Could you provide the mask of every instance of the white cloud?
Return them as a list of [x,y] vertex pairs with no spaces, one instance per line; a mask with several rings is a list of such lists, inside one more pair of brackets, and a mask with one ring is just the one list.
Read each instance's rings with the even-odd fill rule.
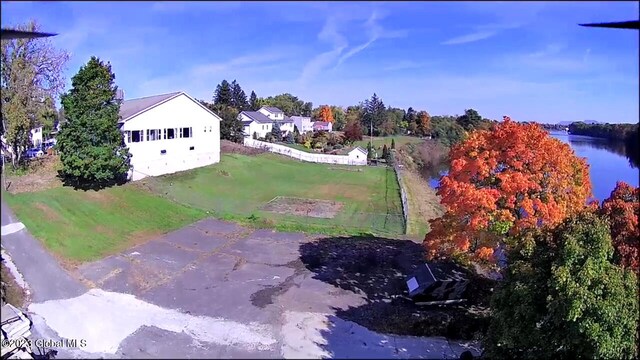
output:
[[497,35],[501,32],[507,30],[515,29],[523,26],[524,22],[506,21],[502,23],[481,25],[475,27],[475,31],[470,33],[452,38],[441,43],[443,45],[457,45],[469,43],[487,39]]
[[481,40],[487,39],[497,34],[497,31],[488,31],[480,31],[460,36],[447,40],[441,43],[443,45],[453,45],[464,44],[474,42]]
[[398,30],[392,31],[386,30],[375,21],[381,19],[380,15],[375,10],[365,24],[365,25],[369,34],[369,41],[355,47],[342,56],[338,61],[337,66],[341,65],[344,61],[362,51],[379,39],[383,39],[398,38],[407,36],[409,33],[405,30]]
[[318,35],[318,39],[332,44],[333,48],[314,57],[306,63],[298,80],[298,83],[305,84],[319,74],[324,69],[334,62],[348,45],[347,39],[339,32],[337,27],[338,19],[334,16],[330,16],[325,23],[322,29]]

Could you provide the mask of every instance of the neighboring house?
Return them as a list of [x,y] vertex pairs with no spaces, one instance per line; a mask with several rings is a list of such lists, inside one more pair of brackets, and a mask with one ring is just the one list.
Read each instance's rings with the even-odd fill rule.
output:
[[238,115],[238,119],[242,121],[244,130],[245,137],[252,137],[255,132],[258,138],[264,138],[267,133],[271,132],[274,121],[275,122],[279,123],[283,136],[290,132],[293,132],[293,128],[294,124],[292,119],[286,116],[280,109],[273,107],[263,107],[256,111],[243,111]]
[[331,132],[332,130],[332,123],[330,122],[325,122],[317,121],[313,123],[313,130],[316,131],[326,131]]
[[34,128],[30,131],[32,143],[34,148],[40,148],[40,147],[43,142],[43,128],[44,127],[40,126]]
[[138,180],[148,176],[156,176],[195,168],[209,165],[220,162],[220,124],[221,118],[194,99],[183,92],[172,93],[141,98],[137,99],[125,100],[121,103],[119,124],[124,135],[124,142],[132,155],[131,159],[132,169],[130,176],[131,180]]
[[291,117],[291,118],[295,126],[298,130],[300,134],[304,134],[308,132],[312,132],[313,130],[313,122],[312,122],[310,117],[294,116]]

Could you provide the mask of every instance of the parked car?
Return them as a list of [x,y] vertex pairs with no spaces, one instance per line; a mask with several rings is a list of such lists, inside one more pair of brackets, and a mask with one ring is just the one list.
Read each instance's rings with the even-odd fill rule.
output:
[[37,148],[31,148],[33,149],[28,149],[25,153],[25,155],[26,157],[32,159],[30,158],[40,157],[44,155],[44,153],[41,149]]

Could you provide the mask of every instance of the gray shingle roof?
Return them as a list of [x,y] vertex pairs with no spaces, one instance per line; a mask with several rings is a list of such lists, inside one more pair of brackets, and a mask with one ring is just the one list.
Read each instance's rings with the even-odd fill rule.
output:
[[[291,118],[290,118],[286,116],[285,115],[283,120],[273,120],[269,118],[265,115],[257,111],[244,111],[240,113],[243,114],[257,122],[260,123],[266,124],[275,122],[282,123],[292,122]],[[245,125],[247,125],[244,121]]]
[[276,107],[272,107],[264,106],[262,108],[268,111],[273,114],[278,114],[283,113],[283,111]]
[[181,92],[174,92],[172,93],[164,94],[140,98],[122,101],[124,102],[121,104],[119,113],[122,122],[133,116],[158,104],[168,100],[181,94]]

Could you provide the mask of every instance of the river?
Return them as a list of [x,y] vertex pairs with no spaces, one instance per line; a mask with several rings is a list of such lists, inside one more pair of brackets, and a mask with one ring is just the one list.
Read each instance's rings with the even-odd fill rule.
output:
[[[625,147],[623,143],[613,143],[603,139],[589,137],[578,135],[572,135],[559,131],[551,131],[550,135],[555,138],[569,144],[577,156],[585,158],[590,168],[590,175],[594,197],[600,201],[608,198],[617,181],[623,181],[636,187],[639,187],[639,172],[638,165],[627,155]],[[447,173],[447,164],[441,164],[437,169],[424,169],[422,174],[429,182],[432,187],[437,187],[439,182],[439,177]]]

